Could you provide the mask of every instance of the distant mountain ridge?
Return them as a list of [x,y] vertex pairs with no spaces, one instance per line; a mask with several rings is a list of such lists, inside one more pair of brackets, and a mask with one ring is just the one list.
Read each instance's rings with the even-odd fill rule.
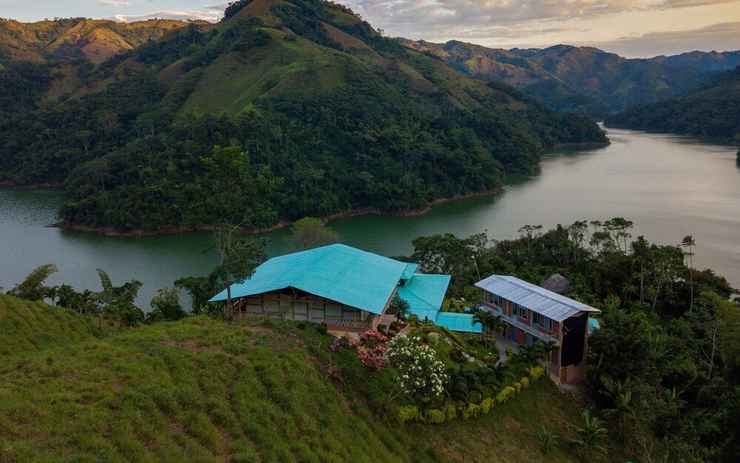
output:
[[609,126],[678,134],[719,139],[733,143],[740,143],[740,66],[734,70],[726,72],[718,76],[704,86],[683,96],[647,105],[638,106],[607,118],[606,122]]
[[19,61],[42,62],[77,59],[86,59],[94,63],[100,63],[124,51],[133,49],[151,40],[158,40],[168,33],[186,26],[192,22],[161,19],[155,19],[129,23],[100,19],[70,18],[26,23],[8,19],[0,19],[0,57]]
[[648,59],[628,59],[596,48],[559,45],[543,49],[498,49],[457,41],[451,41],[441,44],[422,41],[401,40],[405,46],[439,58],[459,70],[473,77],[487,81],[499,81],[515,87],[553,109],[582,112],[599,117],[621,111],[634,105],[650,103],[683,94],[702,85],[708,77],[708,73],[731,69],[740,64],[740,51],[728,52],[691,52],[673,56],[660,56]]

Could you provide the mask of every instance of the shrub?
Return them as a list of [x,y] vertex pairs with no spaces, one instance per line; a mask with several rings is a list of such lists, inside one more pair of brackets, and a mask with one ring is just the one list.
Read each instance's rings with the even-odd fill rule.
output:
[[463,411],[463,418],[466,419],[474,418],[479,416],[481,412],[481,407],[478,405],[473,403],[469,403],[465,408]]
[[543,454],[549,454],[553,450],[557,443],[558,435],[543,426],[537,431],[537,438],[540,444],[540,448]]
[[457,418],[457,406],[453,403],[448,403],[446,407],[445,408],[446,419],[447,421],[451,421]]
[[351,346],[351,344],[348,338],[344,336],[335,339],[333,343],[329,347],[331,351],[335,352],[339,352]]
[[522,384],[519,382],[515,382],[512,386],[514,387],[515,391],[517,394],[521,392],[522,388]]
[[528,377],[522,377],[519,382],[520,383],[522,388],[526,388],[529,387],[530,383],[530,381]]
[[515,395],[516,391],[513,387],[509,386],[506,386],[497,394],[496,399],[496,403],[500,404],[504,403],[510,399],[511,397]]
[[360,345],[357,350],[358,357],[364,366],[374,369],[382,369],[385,365],[385,356],[387,348],[386,345],[388,337],[376,330],[368,330],[361,335]]
[[534,381],[535,381],[541,378],[544,374],[544,368],[537,366],[533,367],[531,367],[528,371],[530,378]]
[[404,423],[416,420],[419,418],[419,410],[416,406],[412,405],[407,405],[405,406],[401,406],[398,411],[398,418],[401,423]]
[[468,399],[470,402],[479,403],[482,401],[483,397],[480,391],[473,391],[469,394]]
[[431,347],[422,343],[419,337],[400,336],[395,338],[388,343],[387,357],[390,362],[398,371],[398,383],[403,393],[416,400],[425,401],[441,397],[444,392],[448,377],[445,371],[445,365],[438,357],[437,352]]
[[489,414],[493,408],[494,404],[494,400],[491,398],[487,398],[482,401],[480,406],[481,408],[481,413],[484,414]]
[[427,422],[434,424],[441,424],[445,422],[446,417],[445,412],[439,409],[431,409],[427,411]]

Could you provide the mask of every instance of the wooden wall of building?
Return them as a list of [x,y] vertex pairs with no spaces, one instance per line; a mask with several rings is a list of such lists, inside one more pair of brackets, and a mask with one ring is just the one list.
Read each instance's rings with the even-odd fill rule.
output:
[[238,299],[235,305],[235,318],[264,316],[263,317],[320,323],[326,323],[330,329],[357,330],[363,330],[369,328],[375,315],[337,302],[307,293],[289,288],[284,290],[276,291]]

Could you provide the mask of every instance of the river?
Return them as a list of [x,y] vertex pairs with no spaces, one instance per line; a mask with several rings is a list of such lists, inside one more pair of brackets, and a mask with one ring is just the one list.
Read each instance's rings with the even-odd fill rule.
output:
[[[415,217],[366,216],[343,219],[330,223],[345,243],[391,256],[410,253],[412,240],[418,236],[449,232],[464,236],[486,230],[492,238],[504,239],[516,236],[518,228],[526,224],[540,224],[547,227],[583,219],[605,219],[620,216],[635,221],[634,235],[641,234],[654,241],[677,244],[685,235],[692,234],[697,242],[695,261],[699,268],[709,267],[726,276],[735,287],[740,287],[740,168],[736,163],[736,148],[709,144],[682,137],[609,129],[610,146],[593,150],[557,152],[544,158],[539,175],[508,186],[502,195],[458,201],[436,206],[426,215]],[[60,270],[50,281],[55,284],[65,282],[78,288],[99,289],[96,268],[106,269],[116,284],[134,278],[144,283],[138,302],[145,307],[158,288],[169,286],[181,276],[206,274],[217,262],[207,233],[196,233],[174,236],[135,237],[107,237],[46,227],[56,221],[56,212],[63,199],[59,191],[0,188],[0,287],[8,289],[21,281],[35,266],[54,262]],[[269,254],[274,255],[289,250],[287,230],[269,233]]]

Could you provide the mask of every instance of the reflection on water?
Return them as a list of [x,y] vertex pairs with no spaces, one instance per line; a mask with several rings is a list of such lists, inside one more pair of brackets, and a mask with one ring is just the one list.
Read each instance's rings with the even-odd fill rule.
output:
[[[714,268],[728,277],[735,286],[740,286],[740,171],[736,166],[736,148],[708,144],[685,138],[610,129],[611,145],[605,148],[576,152],[569,150],[547,156],[543,161],[540,175],[509,185],[504,194],[444,204],[421,217],[393,217],[365,216],[339,220],[331,223],[346,243],[389,255],[409,254],[412,240],[419,236],[440,233],[453,233],[464,236],[486,230],[492,238],[511,238],[523,224],[567,224],[580,219],[601,219],[617,216],[629,218],[637,224],[636,232],[658,241],[676,243],[688,233],[697,239],[696,265]],[[60,269],[53,282],[64,281],[81,288],[97,289],[98,285],[95,268],[104,268],[116,281],[135,278],[145,283],[139,303],[146,304],[158,288],[168,286],[181,276],[207,273],[216,263],[208,233],[197,233],[175,236],[132,238],[109,238],[86,233],[66,232],[44,226],[55,221],[55,213],[62,200],[59,192],[0,189],[0,286],[12,287],[37,265],[56,262]],[[285,229],[269,234],[272,255],[290,250]]]

